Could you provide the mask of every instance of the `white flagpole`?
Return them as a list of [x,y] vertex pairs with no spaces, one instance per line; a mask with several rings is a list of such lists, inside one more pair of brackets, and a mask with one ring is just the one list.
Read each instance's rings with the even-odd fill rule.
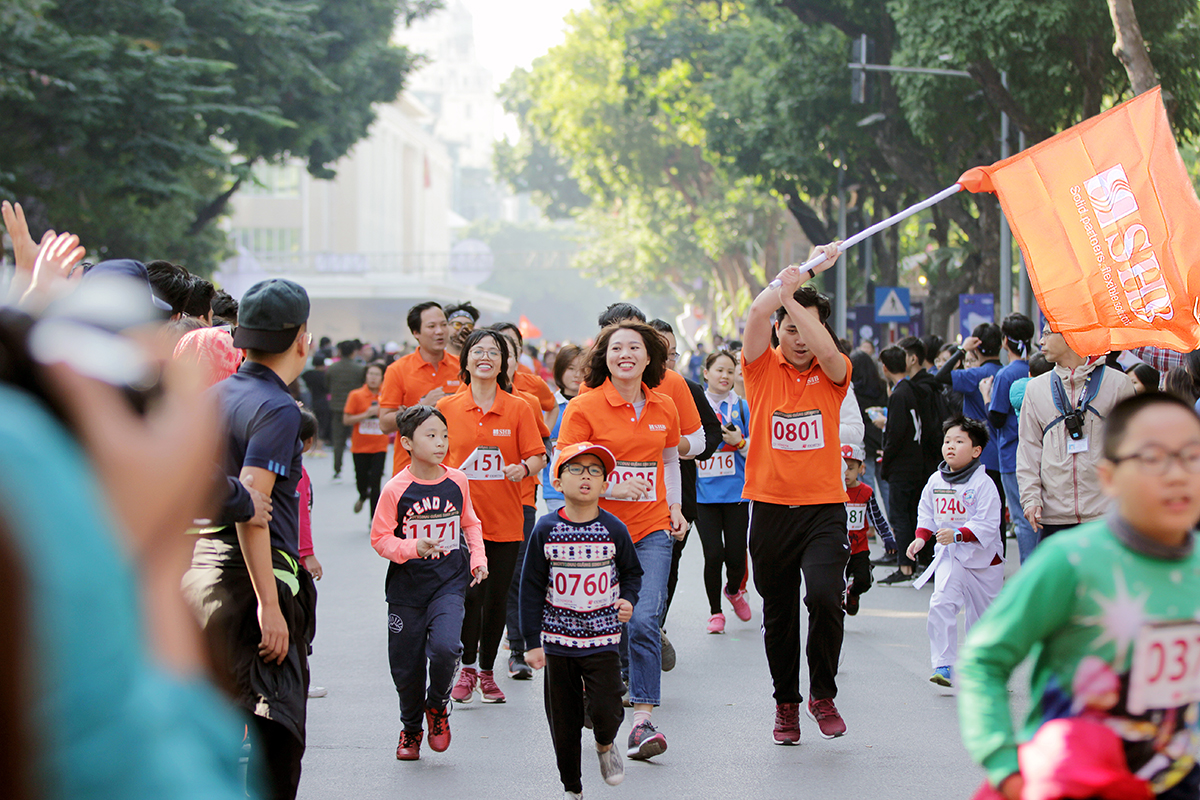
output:
[[[963,189],[962,184],[956,183],[940,192],[905,209],[892,216],[877,223],[850,237],[841,243],[838,250],[839,254],[843,253],[848,249],[871,236],[892,226],[905,219],[950,197]],[[801,271],[807,269],[816,274],[813,268],[825,262],[826,258],[823,253],[817,253],[814,257],[800,266]],[[768,288],[778,288],[782,283],[776,278],[769,284]]]

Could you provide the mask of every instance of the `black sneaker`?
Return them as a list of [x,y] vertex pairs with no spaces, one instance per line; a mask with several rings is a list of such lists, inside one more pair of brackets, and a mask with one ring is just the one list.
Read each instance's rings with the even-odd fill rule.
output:
[[660,629],[661,665],[662,672],[667,672],[673,670],[676,664],[676,653],[675,649],[667,637],[665,630]]
[[871,565],[876,566],[898,566],[898,553],[893,551],[891,552],[886,552],[878,558],[870,560]]
[[894,586],[911,584],[915,578],[915,572],[906,575],[901,570],[897,569],[896,571],[879,581],[880,585]]
[[524,654],[520,652],[511,654],[508,660],[508,673],[509,677],[515,680],[530,680],[533,676],[533,669],[526,662],[524,658]]
[[847,591],[844,597],[843,606],[847,615],[854,616],[858,613],[860,606],[860,595]]

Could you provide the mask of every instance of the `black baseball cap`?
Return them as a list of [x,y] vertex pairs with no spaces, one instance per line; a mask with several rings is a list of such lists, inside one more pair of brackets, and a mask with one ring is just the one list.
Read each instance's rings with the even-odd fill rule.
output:
[[280,278],[272,278],[260,282],[251,287],[241,298],[239,306],[238,325],[233,338],[234,345],[239,348],[260,350],[270,353],[282,353],[293,345],[300,327],[309,319],[310,303],[306,290],[295,282]]

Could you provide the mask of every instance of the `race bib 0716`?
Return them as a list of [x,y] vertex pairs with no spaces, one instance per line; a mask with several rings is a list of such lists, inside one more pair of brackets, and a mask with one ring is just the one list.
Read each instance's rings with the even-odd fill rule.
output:
[[771,428],[771,445],[773,449],[789,451],[804,451],[822,449],[825,445],[824,431],[821,411],[815,409],[792,413],[777,411],[772,415]]
[[697,473],[699,479],[731,476],[736,475],[735,455],[733,451],[716,452],[710,459],[697,462]]
[[460,468],[469,480],[477,480],[481,481],[500,480],[504,478],[503,469],[504,465],[502,455],[497,447],[480,446],[476,448],[463,463]]

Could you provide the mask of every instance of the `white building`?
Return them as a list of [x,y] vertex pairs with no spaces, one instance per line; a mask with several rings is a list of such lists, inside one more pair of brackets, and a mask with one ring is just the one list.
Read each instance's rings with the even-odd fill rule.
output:
[[236,298],[254,283],[268,276],[286,276],[306,286],[312,300],[311,331],[337,339],[358,337],[376,342],[408,336],[403,318],[410,304],[422,300],[452,301],[469,297],[481,308],[506,312],[509,299],[478,292],[449,276],[452,213],[450,207],[453,168],[446,148],[428,129],[432,115],[416,98],[404,93],[394,103],[376,106],[377,118],[366,137],[335,165],[336,177],[329,181],[312,178],[299,161],[255,170],[256,183],[241,190],[231,201],[230,234],[239,255],[225,263],[214,277]]

